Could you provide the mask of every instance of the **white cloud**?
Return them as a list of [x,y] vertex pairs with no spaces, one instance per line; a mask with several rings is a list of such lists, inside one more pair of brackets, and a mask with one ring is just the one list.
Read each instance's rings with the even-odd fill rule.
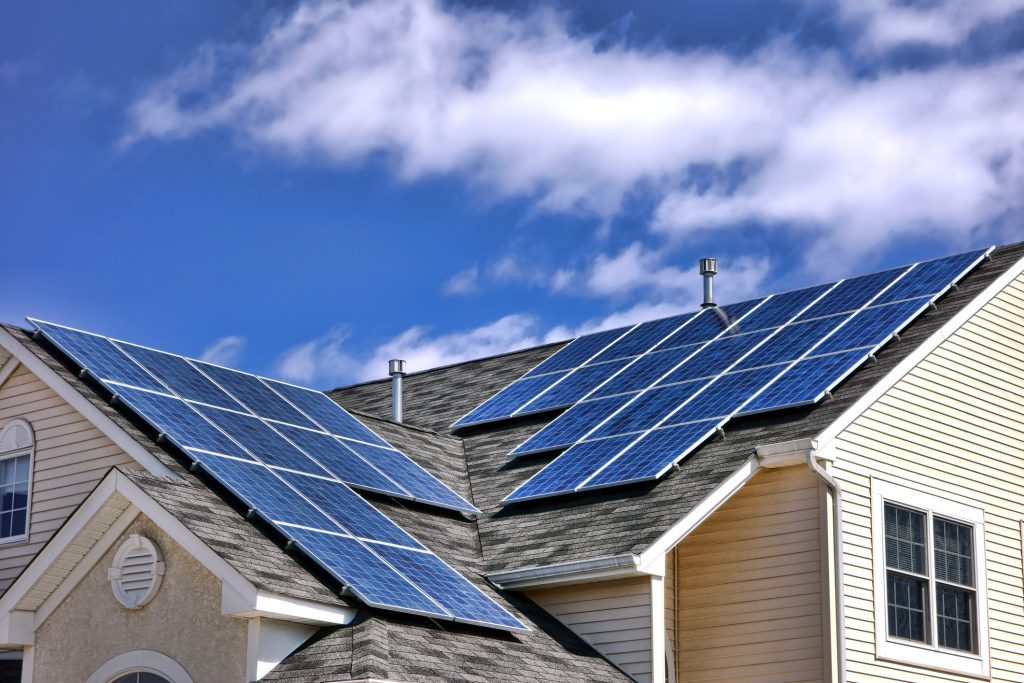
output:
[[861,31],[860,47],[875,51],[883,51],[910,44],[951,47],[961,43],[975,30],[983,26],[1003,21],[1024,10],[1024,0],[932,0],[928,2],[908,2],[904,0],[829,0],[837,5],[843,19],[857,26]]
[[479,271],[478,266],[474,265],[467,268],[454,274],[445,284],[443,290],[447,295],[463,295],[472,293],[479,290]]
[[200,356],[200,360],[226,366],[233,366],[243,357],[247,341],[245,337],[236,335],[229,335],[216,340],[206,346]]
[[[128,140],[178,138],[211,129],[233,130],[246,143],[293,158],[351,165],[383,154],[404,180],[454,173],[500,197],[530,197],[542,210],[588,212],[607,224],[633,192],[650,193],[660,205],[653,222],[661,232],[677,239],[699,229],[723,232],[749,222],[806,232],[817,244],[815,255],[841,253],[849,263],[897,237],[938,236],[949,242],[969,240],[976,230],[1024,204],[1024,60],[1014,55],[968,66],[949,62],[916,71],[882,71],[866,79],[829,52],[806,53],[780,41],[742,58],[707,51],[674,52],[664,48],[596,48],[598,38],[570,31],[564,18],[545,9],[520,17],[485,10],[447,9],[432,0],[303,3],[247,51],[207,48],[196,61],[154,86],[134,104]],[[928,3],[925,9],[872,0],[869,15],[897,32],[889,20],[904,10],[939,25],[1008,15],[1013,0]],[[845,9],[862,0],[841,0]],[[942,39],[941,25],[929,40]]]
[[536,317],[525,314],[511,314],[475,328],[434,335],[427,327],[412,326],[364,355],[354,355],[344,347],[349,335],[344,327],[336,327],[320,337],[298,345],[284,353],[275,366],[275,374],[288,380],[311,386],[377,379],[386,376],[388,360],[395,358],[406,359],[408,371],[413,372],[542,344],[545,340]]

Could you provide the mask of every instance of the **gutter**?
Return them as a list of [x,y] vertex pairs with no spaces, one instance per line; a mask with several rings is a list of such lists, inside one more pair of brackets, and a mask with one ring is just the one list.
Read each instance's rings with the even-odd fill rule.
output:
[[838,683],[846,683],[847,677],[846,667],[847,655],[845,625],[845,587],[843,573],[843,561],[844,555],[842,529],[842,490],[838,482],[818,463],[819,458],[827,461],[832,459],[819,454],[817,440],[811,439],[798,440],[757,447],[756,451],[762,466],[767,468],[784,467],[805,464],[833,493],[832,535],[834,540],[833,585],[834,589],[837,677]]
[[488,580],[504,590],[518,590],[539,588],[585,582],[652,574],[640,569],[640,556],[632,554],[622,554],[564,563],[498,572],[487,575]]

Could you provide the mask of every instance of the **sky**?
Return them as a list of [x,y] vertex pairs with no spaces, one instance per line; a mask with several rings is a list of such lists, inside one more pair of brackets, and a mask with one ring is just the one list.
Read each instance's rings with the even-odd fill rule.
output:
[[406,358],[411,372],[694,309],[700,300],[699,257],[719,258],[718,299],[727,302],[1024,237],[1024,0],[734,0],[518,2],[186,0],[158,3],[107,0],[91,3],[43,1],[8,5],[0,29],[0,227],[4,262],[0,320],[16,323],[33,316],[323,389],[385,376],[389,357]]

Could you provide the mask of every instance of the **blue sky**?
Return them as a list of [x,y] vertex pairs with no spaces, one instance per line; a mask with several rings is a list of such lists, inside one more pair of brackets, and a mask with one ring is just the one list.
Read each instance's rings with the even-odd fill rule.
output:
[[21,3],[9,6],[0,30],[0,210],[6,264],[0,319],[19,323],[28,314],[323,388],[383,375],[388,357],[404,356],[414,370],[690,309],[699,299],[698,256],[720,257],[719,297],[734,300],[1024,236],[1024,0],[945,1],[857,0],[440,3],[414,0],[297,3],[193,0],[144,4],[120,0],[97,3]]

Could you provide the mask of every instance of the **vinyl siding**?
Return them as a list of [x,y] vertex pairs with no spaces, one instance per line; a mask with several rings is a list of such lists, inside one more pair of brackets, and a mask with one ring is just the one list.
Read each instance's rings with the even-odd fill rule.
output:
[[4,591],[109,470],[117,464],[131,465],[134,461],[46,385],[21,365],[0,388],[0,429],[12,418],[20,417],[32,424],[36,443],[33,464],[29,536],[27,541],[10,545],[0,545],[0,594]]
[[818,479],[804,466],[761,471],[673,550],[675,601],[673,649],[676,663],[676,682],[697,681],[821,681],[824,677],[821,556],[822,540],[821,489]]
[[591,583],[532,591],[529,596],[609,659],[641,683],[651,682],[651,581],[647,576],[622,580]]
[[837,460],[832,470],[844,489],[843,533],[846,553],[845,576],[849,681],[965,681],[974,679],[876,659],[872,567],[871,474],[911,489],[984,510],[989,624],[992,681],[1024,681],[1024,585],[1022,581],[1021,522],[1024,511],[1024,286],[1020,278],[1007,287],[844,430],[833,443]]

